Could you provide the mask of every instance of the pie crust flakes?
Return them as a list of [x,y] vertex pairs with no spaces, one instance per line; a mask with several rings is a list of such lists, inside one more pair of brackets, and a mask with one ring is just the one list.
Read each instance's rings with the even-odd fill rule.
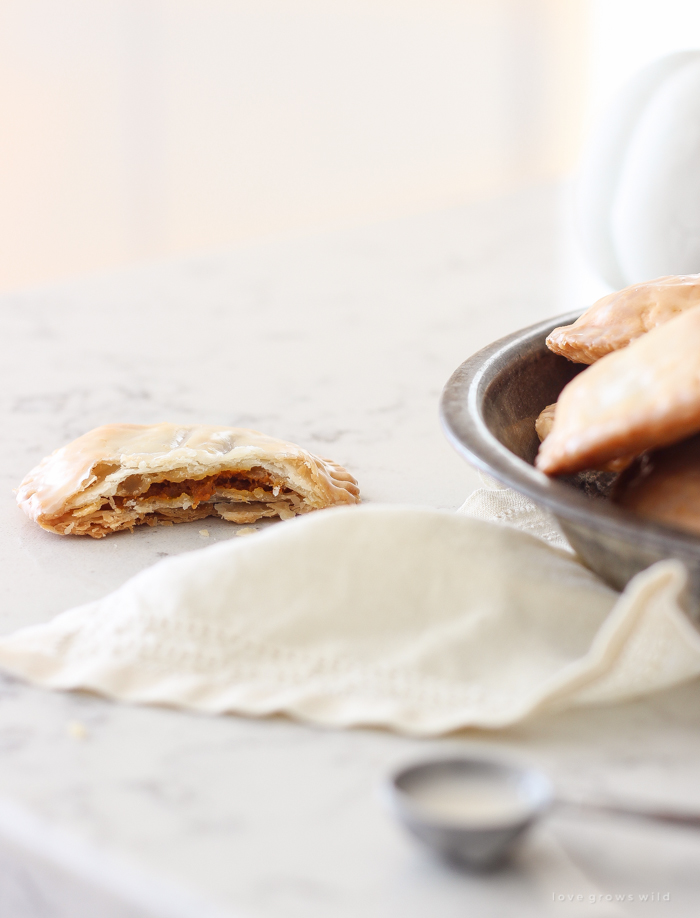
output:
[[187,427],[163,422],[154,426],[119,424],[98,427],[45,458],[25,477],[17,491],[17,502],[24,512],[46,530],[66,535],[87,535],[98,538],[139,525],[169,524],[215,516],[237,523],[251,523],[265,517],[291,518],[296,515],[341,504],[359,504],[359,489],[352,475],[332,460],[322,459],[293,444],[246,429],[200,425]]
[[633,341],[651,330],[700,303],[700,274],[696,275],[665,276],[646,283],[633,285],[604,297],[591,306],[582,316],[571,325],[555,328],[545,342],[551,350],[576,363],[590,364],[609,353],[625,347]]

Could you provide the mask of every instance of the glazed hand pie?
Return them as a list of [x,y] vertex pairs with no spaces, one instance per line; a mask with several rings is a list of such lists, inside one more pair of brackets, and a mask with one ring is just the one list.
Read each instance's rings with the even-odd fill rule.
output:
[[612,499],[621,506],[642,516],[660,523],[700,535],[700,436],[696,436],[682,442],[644,456],[636,467],[618,480]]
[[547,474],[564,474],[599,467],[612,460],[672,444],[700,431],[700,306],[696,306],[651,331],[624,349],[607,355],[573,379],[560,393],[552,431],[541,445],[536,461],[537,467]]
[[[535,430],[541,443],[551,432],[553,427],[556,413],[557,403],[555,403],[545,407],[538,417],[535,421]],[[611,460],[596,469],[596,470],[619,472],[627,468],[634,460],[636,456],[625,456]]]
[[634,340],[660,325],[664,324],[682,312],[700,303],[700,275],[664,276],[646,283],[633,285],[600,299],[592,306],[572,325],[555,328],[545,342],[551,350],[576,363],[590,364],[609,353],[625,347]]
[[247,429],[209,426],[182,426],[164,423],[152,426],[121,424],[98,427],[42,460],[23,480],[17,492],[17,502],[27,515],[45,529],[61,534],[88,535],[97,538],[142,524],[169,524],[215,516],[237,523],[250,523],[265,517],[291,518],[295,515],[340,504],[359,503],[359,489],[353,476],[333,461],[317,457],[297,446]]

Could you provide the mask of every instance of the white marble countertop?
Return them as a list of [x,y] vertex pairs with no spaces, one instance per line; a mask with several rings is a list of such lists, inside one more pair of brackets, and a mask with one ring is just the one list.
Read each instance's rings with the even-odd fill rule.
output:
[[[695,915],[700,897],[700,835],[605,819],[555,819],[532,837],[511,869],[483,877],[454,872],[425,854],[392,823],[376,800],[376,784],[390,766],[430,751],[496,744],[541,763],[567,791],[700,804],[700,684],[695,683],[635,704],[542,717],[499,734],[473,733],[425,743],[377,731],[327,731],[281,719],[258,721],[117,705],[88,695],[48,693],[5,678],[0,683],[0,915],[12,918],[194,918],[248,916],[252,918],[416,918],[420,916]],[[479,481],[445,443],[436,414],[440,390],[453,369],[474,350],[505,333],[576,305],[562,274],[558,190],[543,188],[466,208],[322,237],[260,245],[4,297],[0,302],[3,347],[1,400],[4,434],[0,477],[3,634],[104,594],[159,557],[203,546],[197,523],[92,541],[58,537],[35,528],[17,509],[10,490],[43,455],[93,426],[107,422],[196,421],[251,426],[331,456],[355,472],[366,499],[456,508]],[[233,536],[234,525],[208,520],[209,542]]]

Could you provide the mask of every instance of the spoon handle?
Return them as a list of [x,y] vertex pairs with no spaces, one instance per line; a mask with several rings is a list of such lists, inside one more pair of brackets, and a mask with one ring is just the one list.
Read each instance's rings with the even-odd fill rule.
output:
[[700,811],[684,811],[665,808],[661,809],[634,807],[626,805],[608,804],[600,804],[589,802],[579,802],[557,799],[554,805],[561,807],[605,814],[637,818],[691,828],[700,829]]

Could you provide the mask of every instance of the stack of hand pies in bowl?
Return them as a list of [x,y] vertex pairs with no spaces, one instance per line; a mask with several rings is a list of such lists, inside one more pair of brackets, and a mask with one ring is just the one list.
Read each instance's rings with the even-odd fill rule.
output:
[[665,277],[632,286],[601,299],[583,314],[573,313],[517,331],[477,352],[459,367],[447,383],[441,401],[442,420],[449,440],[464,458],[505,485],[525,495],[554,515],[580,558],[606,581],[620,590],[635,574],[663,558],[682,560],[690,575],[689,609],[700,612],[700,275]]
[[544,409],[535,426],[542,442],[534,464],[548,475],[558,475],[598,469],[620,472],[610,492],[611,501],[647,519],[700,535],[700,275],[666,277],[626,288],[599,301],[571,325],[554,329],[545,341],[551,351],[588,367],[564,387],[556,403]]

